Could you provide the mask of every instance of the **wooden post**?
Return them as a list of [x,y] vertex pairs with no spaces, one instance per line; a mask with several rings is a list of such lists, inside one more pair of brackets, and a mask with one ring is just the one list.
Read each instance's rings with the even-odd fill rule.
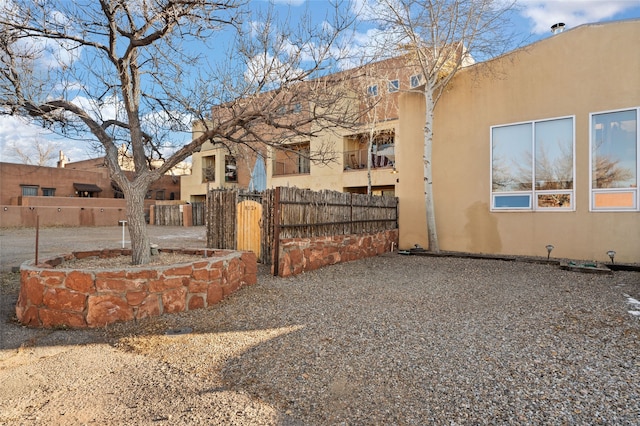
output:
[[273,248],[273,264],[274,266],[273,273],[274,277],[279,275],[279,253],[280,231],[280,187],[276,187],[274,197],[274,225]]

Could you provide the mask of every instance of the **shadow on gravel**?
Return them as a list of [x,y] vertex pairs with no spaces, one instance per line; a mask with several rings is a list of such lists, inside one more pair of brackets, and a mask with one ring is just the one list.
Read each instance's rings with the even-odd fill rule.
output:
[[[337,265],[286,279],[273,278],[262,265],[257,285],[244,288],[212,308],[117,325],[94,331],[54,331],[45,336],[8,322],[1,331],[19,329],[19,336],[36,339],[34,345],[81,344],[100,338],[122,349],[160,360],[190,376],[222,374],[222,390],[247,395],[284,413],[279,424],[430,424],[448,422],[459,424],[487,421],[502,423],[635,423],[640,409],[640,356],[637,343],[640,338],[640,321],[628,312],[627,298],[640,299],[640,273],[620,272],[603,276],[560,270],[555,266],[479,259],[436,258],[387,254],[374,258]],[[20,340],[2,339],[2,349],[19,347]]]

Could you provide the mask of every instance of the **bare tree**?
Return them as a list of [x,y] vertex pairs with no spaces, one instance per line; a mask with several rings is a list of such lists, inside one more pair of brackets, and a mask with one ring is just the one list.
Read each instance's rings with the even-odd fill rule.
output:
[[416,68],[420,74],[416,74],[412,81],[412,90],[423,94],[426,110],[424,132],[424,150],[423,155],[424,171],[424,189],[429,250],[435,252],[440,250],[437,236],[432,175],[432,149],[434,129],[434,109],[448,84],[461,68],[473,62],[473,56],[486,59],[504,52],[514,42],[505,31],[508,26],[508,12],[512,10],[514,4],[507,0],[378,0],[369,12],[372,17],[380,26],[387,38],[396,47],[392,51],[400,50],[406,52],[407,65]]
[[[332,54],[341,51],[341,36],[350,26],[350,18],[340,14],[337,4],[323,27],[315,27],[308,18],[300,20],[293,26],[270,13],[253,19],[240,0],[102,0],[91,2],[8,0],[1,3],[0,18],[0,113],[27,116],[65,134],[90,135],[104,151],[112,179],[125,194],[134,265],[150,261],[149,239],[144,216],[144,199],[150,184],[208,141],[251,146],[256,143],[278,145],[301,136],[312,137],[328,128],[344,125],[350,121],[349,108],[337,100],[342,94],[338,83],[322,78],[333,65]],[[190,132],[192,119],[206,123],[205,130],[196,138],[178,147],[170,138],[177,132]],[[132,155],[135,172],[127,176],[118,163],[118,148],[123,144]],[[301,102],[305,113],[281,115],[277,112]],[[223,52],[227,60],[210,62],[214,51],[222,46],[232,46]],[[164,161],[160,167],[152,167],[151,163],[161,157]],[[320,151],[318,158],[323,161],[330,153]]]
[[59,147],[59,145],[43,138],[36,137],[31,144],[26,146],[13,142],[8,145],[10,154],[17,158],[21,163],[39,166],[47,166],[50,162],[56,158],[56,152]]

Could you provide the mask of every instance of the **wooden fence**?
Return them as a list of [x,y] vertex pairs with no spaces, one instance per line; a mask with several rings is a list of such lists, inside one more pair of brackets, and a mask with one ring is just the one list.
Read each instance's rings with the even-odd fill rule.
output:
[[261,253],[259,261],[264,264],[277,264],[280,239],[308,238],[325,236],[374,233],[397,228],[398,212],[398,202],[396,197],[385,197],[330,191],[316,191],[294,188],[277,187],[258,194],[249,194],[232,191],[211,190],[207,195],[206,208],[207,248],[235,249],[237,233],[237,206],[239,202],[249,199],[262,203],[261,238]]
[[183,211],[181,205],[160,205],[156,204],[154,207],[154,225],[165,226],[183,226]]

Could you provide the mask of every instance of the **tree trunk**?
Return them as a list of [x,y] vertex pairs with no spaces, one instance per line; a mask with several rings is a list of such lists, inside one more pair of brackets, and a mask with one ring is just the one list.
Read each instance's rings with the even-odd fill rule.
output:
[[424,188],[426,217],[428,241],[429,246],[428,250],[436,253],[440,251],[439,246],[436,228],[435,208],[434,203],[432,179],[432,154],[433,132],[433,111],[434,107],[433,94],[426,84],[424,93],[426,110],[425,112],[424,145],[423,161],[424,163]]
[[148,263],[151,259],[150,248],[150,243],[146,225],[144,210],[144,201],[147,190],[147,187],[134,187],[130,192],[128,199],[126,201],[128,226],[131,243],[132,253],[132,265],[140,265]]

